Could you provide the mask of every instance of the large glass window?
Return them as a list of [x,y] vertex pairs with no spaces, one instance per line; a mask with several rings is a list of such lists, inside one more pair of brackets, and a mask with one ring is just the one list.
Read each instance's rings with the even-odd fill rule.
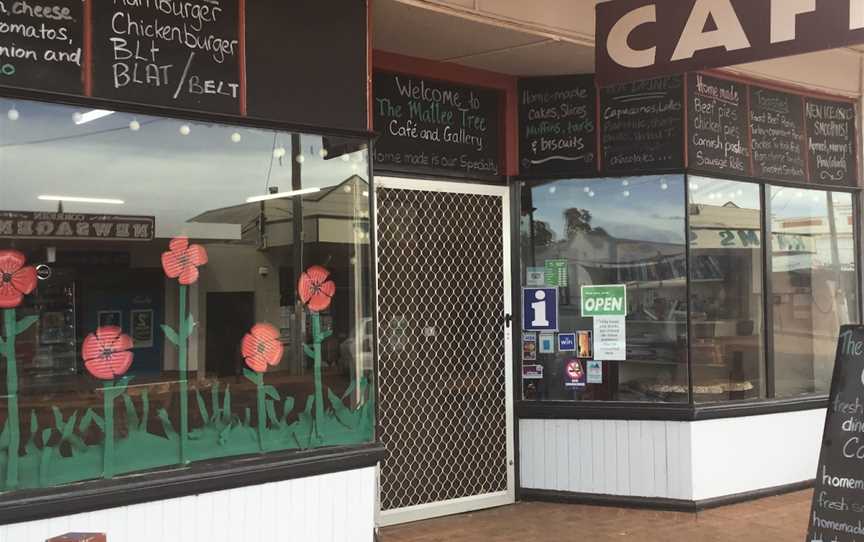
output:
[[777,397],[787,397],[829,393],[839,329],[841,325],[858,322],[857,279],[855,250],[853,201],[851,194],[826,192],[784,187],[771,187],[770,192],[770,209],[772,234],[771,257],[771,272],[774,333],[774,375]]
[[759,185],[739,182],[690,177],[689,186],[691,351],[694,402],[713,402],[764,397],[765,346],[764,337],[764,317],[761,191]]
[[0,364],[0,489],[41,487],[223,457],[368,442],[373,439],[372,344],[370,319],[369,182],[365,144],[360,142],[48,104],[0,99]]
[[[574,400],[688,402],[687,335],[687,300],[684,179],[682,175],[616,179],[566,180],[524,187],[521,233],[523,271],[522,282],[525,287],[558,287],[559,309],[557,333],[526,332],[523,337],[523,397],[527,400]],[[580,288],[593,285],[617,285],[626,287],[626,359],[613,361],[594,354],[594,319],[581,316]],[[576,334],[572,343],[561,339],[561,335]]]

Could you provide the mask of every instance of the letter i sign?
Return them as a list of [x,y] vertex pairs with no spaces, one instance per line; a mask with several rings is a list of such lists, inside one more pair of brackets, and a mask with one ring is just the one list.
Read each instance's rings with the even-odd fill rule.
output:
[[523,331],[558,331],[558,288],[541,288],[523,288]]

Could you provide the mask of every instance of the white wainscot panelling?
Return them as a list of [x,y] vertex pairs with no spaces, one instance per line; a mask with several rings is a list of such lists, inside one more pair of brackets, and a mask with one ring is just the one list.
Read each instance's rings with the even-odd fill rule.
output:
[[826,410],[815,410],[759,416],[705,421],[692,424],[693,454],[693,490],[695,501],[788,485],[814,479],[816,474]]
[[520,483],[523,488],[552,490],[565,492],[691,500],[692,484],[690,450],[690,424],[678,422],[594,420],[520,420]]
[[147,542],[157,540],[191,542],[282,541],[325,542],[373,542],[376,475],[374,468],[363,469],[185,497],[44,520],[10,525],[0,527],[0,542],[41,542],[51,537],[70,532],[105,532],[109,542]]
[[825,416],[825,409],[808,411],[693,422],[588,420],[520,420],[520,483],[523,488],[577,493],[699,501],[779,487],[811,480],[815,477]]

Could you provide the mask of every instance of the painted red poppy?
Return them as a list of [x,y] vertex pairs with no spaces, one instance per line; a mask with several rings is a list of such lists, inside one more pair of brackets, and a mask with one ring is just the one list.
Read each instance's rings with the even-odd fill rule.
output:
[[301,274],[298,284],[298,292],[301,300],[312,312],[320,312],[326,310],[330,305],[336,289],[335,283],[329,279],[330,273],[325,267],[315,265],[307,269],[307,271]]
[[162,263],[165,274],[170,278],[178,278],[181,285],[191,285],[198,281],[199,273],[198,268],[208,262],[207,252],[203,246],[197,245],[190,245],[187,237],[175,237],[169,244],[169,251],[162,254]]
[[133,359],[133,355],[130,351],[133,346],[133,340],[127,335],[123,334],[121,328],[116,326],[103,326],[85,338],[82,348],[82,354],[87,370],[95,377],[102,380],[113,380],[125,374],[131,366]]
[[284,351],[284,347],[279,340],[279,331],[269,323],[258,323],[242,338],[241,351],[247,365],[257,373],[265,373],[268,367],[277,365],[281,362]]
[[21,252],[14,250],[2,250],[0,254],[0,309],[10,309],[18,307],[23,300],[23,296],[31,293],[37,287],[37,278],[36,269],[31,266],[26,266],[26,257]]

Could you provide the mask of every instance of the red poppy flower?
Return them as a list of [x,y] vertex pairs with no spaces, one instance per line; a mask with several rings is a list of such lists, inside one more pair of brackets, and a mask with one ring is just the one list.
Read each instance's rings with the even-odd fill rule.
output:
[[323,267],[315,265],[311,267],[305,272],[301,274],[298,285],[298,292],[301,300],[312,312],[320,312],[325,310],[329,307],[336,290],[335,282],[329,280],[330,272]]
[[9,309],[18,307],[23,300],[23,296],[31,293],[37,287],[37,276],[36,269],[31,266],[25,266],[26,258],[21,252],[14,250],[2,250],[0,254],[0,308]]
[[279,331],[272,325],[265,323],[258,323],[242,339],[241,350],[247,364],[254,371],[260,373],[266,372],[268,366],[274,366],[280,364],[285,349],[279,339]]
[[170,242],[169,246],[170,250],[162,254],[162,264],[166,275],[170,278],[179,278],[179,283],[183,285],[190,285],[194,283],[198,280],[199,274],[198,267],[205,265],[208,261],[207,253],[204,247],[199,245],[190,245],[187,237],[176,237]]
[[112,380],[125,374],[131,366],[133,359],[133,355],[130,351],[133,346],[133,340],[127,335],[123,334],[121,328],[116,326],[102,326],[96,332],[87,336],[83,342],[82,354],[87,370],[95,377],[102,380]]

